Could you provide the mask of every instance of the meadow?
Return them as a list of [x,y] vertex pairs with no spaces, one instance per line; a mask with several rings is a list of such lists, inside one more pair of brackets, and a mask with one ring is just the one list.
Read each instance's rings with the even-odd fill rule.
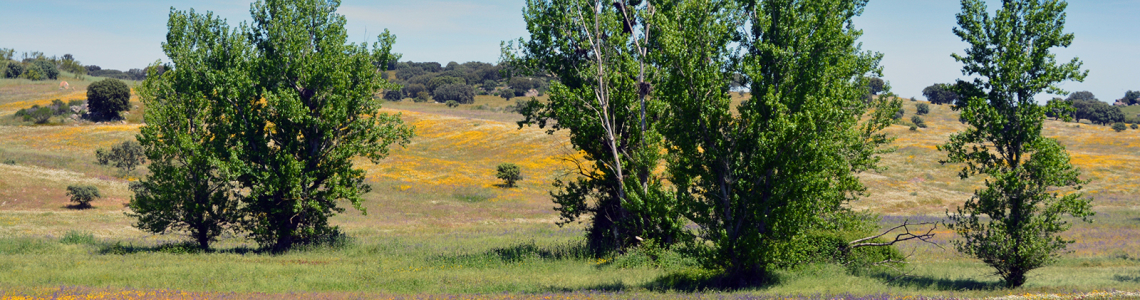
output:
[[[1005,299],[1097,299],[1140,298],[1140,270],[1140,176],[1140,130],[1116,132],[1105,126],[1048,121],[1045,134],[1062,141],[1089,182],[1083,190],[1094,199],[1095,223],[1076,223],[1064,236],[1077,240],[1056,264],[1031,272],[1026,286],[1005,290],[990,269],[977,260],[958,254],[950,244],[954,233],[939,227],[934,243],[911,243],[898,246],[909,262],[897,269],[882,268],[854,273],[839,265],[815,264],[777,272],[769,284],[736,290],[720,290],[709,284],[711,275],[691,260],[671,252],[654,261],[643,250],[598,259],[586,254],[580,223],[559,227],[548,195],[553,179],[568,175],[579,154],[571,148],[564,133],[516,126],[519,116],[506,107],[512,103],[493,96],[477,96],[475,103],[453,108],[433,103],[387,102],[384,111],[399,114],[417,133],[411,144],[377,164],[360,161],[374,190],[366,195],[365,214],[350,208],[332,220],[352,237],[342,244],[306,248],[275,255],[259,252],[254,243],[229,233],[216,244],[217,252],[202,253],[179,234],[152,235],[134,229],[122,206],[129,200],[128,182],[146,174],[144,169],[122,177],[114,168],[95,164],[94,151],[134,137],[140,125],[141,109],[136,108],[125,123],[101,124],[78,122],[34,126],[10,120],[15,110],[54,99],[81,99],[83,91],[57,91],[55,83],[0,82],[0,127],[0,286],[0,299],[31,299],[64,296],[80,299],[315,298],[515,299],[524,298],[565,299],[784,299],[945,299],[1001,297]],[[963,127],[949,106],[931,105],[927,128],[910,131],[906,120],[888,129],[897,151],[883,156],[883,170],[862,174],[869,195],[850,204],[853,209],[880,214],[882,227],[892,226],[905,220],[938,222],[969,197],[980,181],[957,179],[958,166],[938,163],[945,156],[934,148]],[[78,183],[96,185],[104,195],[91,209],[70,210],[64,187]],[[505,161],[521,165],[524,177],[517,188],[504,188],[494,176],[494,166]],[[904,101],[908,121],[919,102]]]

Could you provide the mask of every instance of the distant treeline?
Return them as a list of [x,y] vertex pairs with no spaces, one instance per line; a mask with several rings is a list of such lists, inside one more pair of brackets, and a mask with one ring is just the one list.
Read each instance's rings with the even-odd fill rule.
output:
[[548,86],[547,79],[531,77],[513,77],[508,80],[503,74],[501,66],[480,62],[470,62],[464,63],[450,62],[445,66],[437,62],[408,62],[399,62],[389,66],[393,76],[385,75],[387,79],[402,86],[399,90],[385,91],[384,99],[395,101],[410,98],[417,102],[433,100],[437,102],[454,101],[458,103],[473,103],[475,95],[494,95],[509,98],[521,96],[532,90],[543,94]]
[[49,57],[40,52],[25,52],[17,59],[15,49],[0,48],[0,77],[7,78],[19,78],[33,80],[57,80],[61,71],[72,73],[77,76],[87,75],[101,77],[140,81],[145,79],[147,74],[146,69],[131,69],[125,72],[112,69],[104,69],[96,65],[84,65],[74,58],[73,54],[66,54],[61,57],[53,56]]
[[[1071,108],[1067,110],[1055,109],[1047,113],[1047,117],[1060,118],[1067,115],[1077,122],[1084,120],[1100,125],[1112,125],[1118,123],[1140,124],[1140,116],[1126,116],[1119,107],[1125,106],[1140,105],[1140,91],[1134,91],[1128,90],[1122,98],[1118,99],[1112,104],[1098,100],[1094,94],[1088,91],[1080,91],[1069,94],[1067,98],[1055,98],[1048,101],[1046,105],[1066,104]],[[925,88],[922,93],[932,104],[951,104],[960,106],[965,104],[954,91],[954,84],[935,84]]]

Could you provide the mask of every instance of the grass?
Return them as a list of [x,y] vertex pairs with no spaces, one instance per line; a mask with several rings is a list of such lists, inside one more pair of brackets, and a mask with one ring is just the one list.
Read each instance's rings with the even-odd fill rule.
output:
[[[770,284],[738,290],[713,290],[715,277],[682,257],[653,263],[637,252],[599,259],[583,254],[580,223],[560,228],[548,194],[553,180],[570,172],[581,155],[571,148],[563,131],[551,135],[538,128],[517,128],[520,116],[505,109],[512,103],[493,96],[478,96],[475,103],[452,108],[433,103],[385,102],[386,112],[397,113],[417,131],[414,141],[378,163],[359,161],[375,191],[365,195],[366,215],[351,209],[331,219],[356,241],[342,247],[317,247],[276,255],[261,253],[252,242],[229,233],[216,242],[217,252],[199,253],[178,233],[155,235],[138,231],[123,213],[130,194],[126,187],[131,178],[118,178],[116,169],[94,164],[94,152],[137,135],[142,110],[133,110],[126,124],[74,124],[41,126],[0,122],[0,220],[0,290],[17,290],[24,295],[61,294],[116,297],[148,293],[170,298],[249,298],[270,297],[355,298],[448,297],[473,298],[692,298],[707,292],[726,298],[787,295],[844,295],[836,298],[929,296],[942,297],[976,297],[1104,291],[1109,289],[1140,290],[1140,212],[1136,195],[1140,188],[1140,131],[1114,132],[1105,126],[1048,121],[1045,133],[1064,143],[1090,183],[1085,188],[1099,213],[1094,224],[1077,223],[1065,236],[1077,240],[1056,264],[1031,273],[1027,287],[1011,290],[997,288],[998,280],[982,263],[956,253],[949,244],[954,234],[939,227],[935,244],[906,244],[899,249],[912,257],[904,269],[853,274],[836,265],[811,265],[775,273]],[[862,174],[870,195],[850,204],[853,208],[883,214],[882,226],[900,224],[903,219],[940,221],[945,212],[969,198],[981,181],[957,179],[958,166],[938,163],[945,156],[934,148],[963,127],[948,106],[931,105],[931,114],[923,116],[930,128],[909,131],[907,124],[888,128],[898,150],[883,157],[884,171]],[[74,94],[57,95],[39,83],[0,81],[0,119],[10,118],[16,109]],[[71,184],[94,184],[104,195],[91,210],[69,210],[64,188]],[[519,164],[525,179],[515,188],[501,188],[494,167],[505,162]],[[908,121],[917,102],[904,101]],[[27,93],[14,96],[3,91],[24,89]],[[738,103],[746,97],[733,94]],[[144,170],[130,176],[145,176]]]

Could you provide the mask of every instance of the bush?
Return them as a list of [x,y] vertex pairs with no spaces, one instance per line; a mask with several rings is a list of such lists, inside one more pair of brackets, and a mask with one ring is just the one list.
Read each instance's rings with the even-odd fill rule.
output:
[[41,79],[48,79],[53,80],[57,79],[59,74],[59,70],[53,62],[45,60],[37,60],[32,63],[39,69],[43,78]]
[[25,70],[24,66],[20,63],[14,61],[10,61],[7,65],[5,69],[3,74],[5,78],[19,78],[23,74]]
[[895,120],[900,120],[905,114],[905,109],[904,109],[900,107],[899,110],[891,117]]
[[925,103],[918,103],[916,106],[916,114],[919,115],[924,115],[929,113],[929,105]]
[[473,87],[463,84],[447,84],[439,87],[433,92],[433,97],[435,100],[440,102],[453,101],[466,104],[473,103],[475,94]]
[[134,169],[142,164],[146,162],[145,154],[141,145],[137,141],[129,140],[116,145],[109,151],[102,149],[97,149],[96,154],[97,162],[101,165],[113,165],[121,170],[124,175],[131,173]]
[[28,67],[20,77],[23,78],[35,81],[45,79],[42,72],[37,66],[33,65]]
[[1126,125],[1123,123],[1119,122],[1112,124],[1112,129],[1116,131],[1117,132],[1121,132],[1127,129]]
[[457,101],[453,100],[450,100],[446,101],[446,106],[451,107],[449,108],[454,108],[459,106],[459,104]]
[[910,131],[917,131],[918,127],[914,125],[911,125],[909,128]]
[[516,165],[512,163],[504,163],[497,166],[497,172],[496,177],[505,181],[505,187],[515,187],[516,182],[522,179],[521,172],[520,168]]
[[417,93],[416,97],[413,100],[418,103],[421,102],[426,102],[431,100],[431,96],[425,91],[420,91],[422,92]]
[[60,243],[65,244],[82,244],[91,245],[95,244],[96,240],[92,233],[88,232],[84,232],[76,231],[72,230],[67,232],[59,241]]
[[1130,127],[1135,130],[1138,129],[1140,129],[1140,125],[1135,124],[1131,124],[1131,126]]
[[515,97],[515,93],[514,90],[510,89],[503,89],[499,91],[499,96],[509,101],[512,97]]
[[53,110],[49,107],[34,107],[29,110],[23,115],[24,121],[30,121],[36,124],[44,124],[48,123],[53,115]]
[[912,116],[911,120],[914,125],[920,128],[927,128],[926,124],[922,118],[916,115]]
[[120,117],[120,113],[129,109],[130,89],[124,82],[116,79],[105,79],[88,85],[87,93],[88,107],[90,112],[96,116],[96,119],[116,119]]
[[90,202],[98,198],[102,197],[98,190],[95,186],[87,185],[71,185],[67,187],[67,194],[72,202],[76,203],[74,207],[81,208],[91,208]]
[[404,94],[402,91],[398,90],[390,90],[385,92],[383,97],[385,100],[394,101],[398,101],[403,99],[404,98]]
[[498,85],[497,81],[492,80],[484,80],[482,84],[482,89],[488,92],[493,92]]
[[415,97],[421,92],[426,92],[426,87],[421,84],[408,84],[402,89],[403,94],[407,97]]

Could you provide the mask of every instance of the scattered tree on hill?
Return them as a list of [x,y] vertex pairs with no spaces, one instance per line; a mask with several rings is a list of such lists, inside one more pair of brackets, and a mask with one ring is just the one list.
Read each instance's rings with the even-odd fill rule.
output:
[[[645,77],[654,68],[647,63],[649,4],[635,2],[596,6],[600,2],[552,1],[528,1],[523,13],[530,36],[529,40],[519,40],[517,53],[513,42],[504,47],[504,58],[511,70],[519,75],[549,74],[559,80],[550,86],[548,104],[533,100],[519,104],[519,111],[525,118],[519,125],[552,126],[550,131],[569,129],[572,146],[586,154],[578,178],[555,181],[554,201],[561,216],[560,226],[587,217],[587,243],[597,254],[634,247],[645,241],[666,245],[676,242],[684,225],[673,198],[664,191],[662,180],[654,172],[662,162],[662,139],[657,131],[661,102],[647,96],[653,88]],[[514,75],[509,84],[516,96],[540,83],[535,79]],[[512,95],[504,89],[499,95],[509,99]]]
[[939,105],[944,104],[955,104],[959,97],[953,90],[952,85],[936,83],[925,88],[922,93],[930,103]]
[[504,181],[504,185],[507,187],[515,187],[517,181],[522,180],[521,172],[520,168],[516,165],[512,163],[504,163],[497,166],[496,171],[497,169],[496,177]]
[[437,88],[433,94],[433,99],[438,102],[455,101],[462,104],[469,104],[474,102],[475,91],[473,87],[463,84],[447,84]]
[[915,126],[919,128],[927,128],[927,126],[924,121],[920,116],[916,115],[911,117],[911,121],[914,125]]
[[110,78],[95,82],[88,86],[86,94],[88,103],[88,108],[95,120],[114,119],[120,118],[120,113],[129,109],[130,89],[126,84],[117,79]]
[[129,140],[113,146],[111,150],[97,149],[96,154],[97,162],[101,165],[112,165],[120,170],[124,176],[131,173],[136,168],[146,162],[146,158],[144,150],[139,142],[133,140]]
[[868,79],[868,87],[872,95],[877,95],[883,91],[885,83],[881,78],[876,77],[872,77]]
[[1057,235],[1071,226],[1060,215],[1067,214],[1087,220],[1091,216],[1090,201],[1078,193],[1063,194],[1058,190],[1069,187],[1080,189],[1079,169],[1070,164],[1065,147],[1053,139],[1042,136],[1042,125],[1048,108],[1037,104],[1033,96],[1043,91],[1060,92],[1058,83],[1067,80],[1082,81],[1088,73],[1080,70],[1081,62],[1075,58],[1068,63],[1058,64],[1049,49],[1056,47],[1068,47],[1075,36],[1063,33],[1065,1],[1008,0],[991,16],[983,0],[962,0],[955,34],[970,44],[965,56],[953,55],[956,60],[964,64],[963,73],[977,77],[971,82],[960,82],[958,91],[965,105],[955,107],[969,126],[966,131],[952,135],[949,142],[938,149],[949,152],[946,162],[967,164],[959,174],[963,179],[978,175],[986,176],[985,187],[949,216],[948,224],[962,239],[953,243],[959,251],[979,258],[995,269],[1009,287],[1018,287],[1025,283],[1026,273],[1050,262],[1070,242]]
[[67,195],[74,204],[75,208],[83,209],[93,207],[89,204],[94,200],[102,197],[97,187],[89,185],[69,185],[67,188]]
[[1098,100],[1075,99],[1066,101],[1072,107],[1070,116],[1078,122],[1083,119],[1088,120],[1094,124],[1103,125],[1107,125],[1118,122],[1122,122],[1126,119],[1120,108]]
[[[869,76],[881,76],[880,54],[860,51],[856,42],[861,32],[848,26],[863,9],[865,2],[836,0],[784,1],[780,3],[752,1],[735,8],[735,1],[683,1],[672,7],[658,7],[661,69],[658,76],[664,77],[654,96],[670,105],[661,119],[666,120],[662,130],[671,156],[669,172],[681,206],[686,208],[686,216],[700,227],[700,260],[710,267],[724,271],[731,279],[747,282],[774,267],[792,265],[805,260],[810,254],[804,241],[810,230],[841,230],[836,221],[851,216],[843,205],[865,189],[855,173],[875,167],[888,139],[882,132],[902,105],[892,94],[867,101]],[[733,109],[727,86],[736,72],[743,73],[752,98]],[[735,43],[744,49],[735,52]]]
[[[361,195],[371,190],[364,180],[365,171],[356,167],[352,161],[364,157],[376,163],[387,156],[390,145],[407,143],[413,133],[397,116],[379,112],[382,101],[373,97],[379,91],[398,87],[382,79],[383,68],[396,57],[390,52],[395,37],[385,31],[372,46],[346,43],[345,18],[335,12],[340,1],[306,0],[301,1],[263,0],[251,5],[252,24],[248,27],[230,28],[224,21],[191,13],[171,12],[170,31],[164,50],[173,62],[162,77],[144,84],[148,113],[157,120],[161,111],[176,117],[179,106],[198,107],[187,119],[170,118],[169,122],[183,122],[183,127],[148,121],[142,132],[153,131],[147,139],[148,155],[158,158],[169,150],[169,163],[151,163],[172,166],[175,172],[202,174],[196,182],[188,182],[197,193],[171,202],[191,202],[207,205],[216,198],[220,204],[201,209],[208,214],[229,203],[226,197],[233,197],[240,201],[241,230],[272,251],[284,251],[298,244],[318,243],[340,235],[337,227],[328,225],[328,217],[345,210],[337,203],[348,203],[363,212]],[[167,140],[159,127],[170,126],[186,139]],[[170,191],[173,183],[155,178],[157,184]],[[160,190],[147,186],[139,191],[153,194]],[[186,148],[197,152],[172,151]]]
[[425,86],[421,84],[409,84],[404,86],[402,90],[404,95],[408,97],[418,97],[419,93],[427,91]]
[[1134,91],[1128,90],[1125,94],[1123,98],[1121,99],[1124,104],[1129,105],[1140,105],[1140,91]]
[[929,113],[929,105],[925,103],[918,103],[916,106],[916,114],[919,115],[924,115]]
[[900,120],[905,114],[905,109],[901,107],[897,110],[897,111],[892,117],[892,119],[896,120]]
[[1082,100],[1089,101],[1099,101],[1094,94],[1088,91],[1079,91],[1070,94],[1066,99],[1066,100],[1071,102],[1076,101]]

